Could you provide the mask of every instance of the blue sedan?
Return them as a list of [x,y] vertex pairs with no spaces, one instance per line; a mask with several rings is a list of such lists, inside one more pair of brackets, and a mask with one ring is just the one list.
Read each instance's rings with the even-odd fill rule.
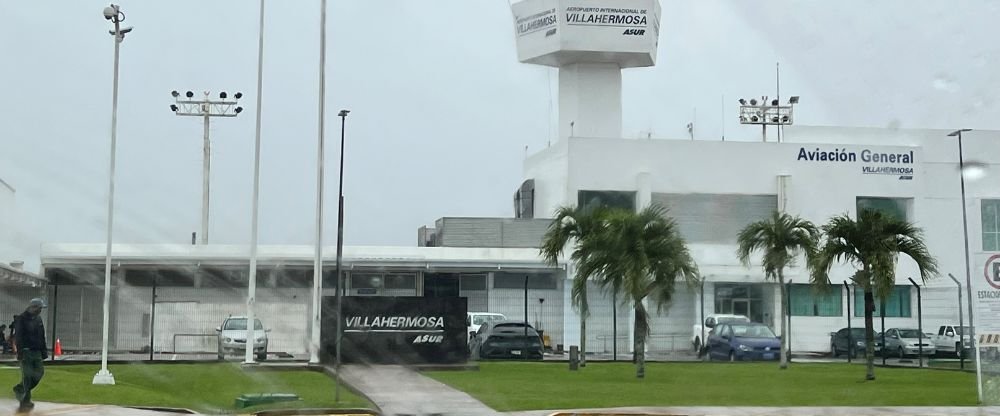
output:
[[745,361],[762,360],[774,361],[780,359],[780,340],[769,327],[758,323],[729,323],[717,326],[709,336],[709,358],[713,360]]

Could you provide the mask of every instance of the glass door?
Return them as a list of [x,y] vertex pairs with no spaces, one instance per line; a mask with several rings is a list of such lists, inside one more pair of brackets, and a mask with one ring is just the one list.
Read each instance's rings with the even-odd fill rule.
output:
[[735,299],[731,302],[733,306],[732,311],[733,314],[738,315],[750,316],[750,301],[746,299]]

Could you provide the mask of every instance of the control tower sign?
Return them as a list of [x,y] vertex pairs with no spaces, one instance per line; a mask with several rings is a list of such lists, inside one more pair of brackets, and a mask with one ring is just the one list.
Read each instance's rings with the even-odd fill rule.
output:
[[654,0],[526,0],[513,5],[515,32],[517,37],[518,57],[520,62],[559,67],[569,64],[584,62],[592,63],[601,62],[618,64],[620,68],[653,66],[655,62],[659,27],[660,4]]
[[512,4],[518,58],[520,62],[559,68],[559,103],[558,140],[571,137],[621,138],[621,72],[623,68],[646,67],[655,65],[658,44],[660,7],[657,0],[525,0]]

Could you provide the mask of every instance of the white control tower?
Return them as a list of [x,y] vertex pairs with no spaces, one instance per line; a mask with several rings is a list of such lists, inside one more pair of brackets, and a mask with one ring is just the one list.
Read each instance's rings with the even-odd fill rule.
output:
[[519,62],[559,67],[558,102],[559,125],[558,141],[571,136],[617,138],[622,137],[621,72],[623,68],[654,66],[658,42],[660,7],[657,0],[525,0],[512,5]]

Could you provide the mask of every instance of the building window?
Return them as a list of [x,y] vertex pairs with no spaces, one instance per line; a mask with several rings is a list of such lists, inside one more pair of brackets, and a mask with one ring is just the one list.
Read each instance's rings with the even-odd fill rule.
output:
[[382,287],[382,277],[380,274],[370,273],[351,273],[350,277],[351,279],[351,289],[377,289]]
[[710,243],[735,244],[739,232],[747,225],[756,221],[769,219],[778,206],[777,195],[706,194],[705,194],[653,193],[651,202],[667,209],[667,215],[676,221],[678,229],[686,241],[694,243]]
[[[896,286],[885,301],[885,317],[903,317],[908,318],[912,316],[911,303],[911,286]],[[856,287],[854,292],[855,302],[854,309],[855,317],[864,317],[864,291],[860,288]],[[875,300],[875,308],[873,316],[878,317],[882,316],[880,311],[881,301],[876,295]]]
[[557,289],[557,283],[554,274],[540,274],[520,273],[498,272],[494,274],[494,289],[524,289],[525,285],[525,276],[529,277],[527,285],[529,290],[553,290]]
[[741,315],[747,316],[752,322],[765,322],[765,314],[767,309],[764,304],[763,294],[765,285],[761,284],[715,284],[715,309],[716,313]]
[[890,217],[905,221],[908,221],[908,208],[910,199],[902,198],[866,197],[856,197],[856,209],[859,213],[866,209],[878,211]]
[[487,282],[486,275],[467,275],[463,274],[460,278],[460,291],[483,291],[487,289]]
[[806,284],[792,284],[788,293],[790,312],[792,316],[842,316],[842,292],[839,287],[832,287],[829,291],[825,292],[818,291],[814,286]]
[[982,229],[983,251],[1000,251],[1000,200],[982,200],[981,207]]
[[413,274],[388,274],[385,276],[384,283],[385,289],[416,289],[416,276]]
[[636,192],[632,191],[604,191],[580,190],[578,193],[578,206],[583,207],[589,207],[602,206],[610,208],[617,208],[626,209],[630,211],[635,211],[635,204]]

